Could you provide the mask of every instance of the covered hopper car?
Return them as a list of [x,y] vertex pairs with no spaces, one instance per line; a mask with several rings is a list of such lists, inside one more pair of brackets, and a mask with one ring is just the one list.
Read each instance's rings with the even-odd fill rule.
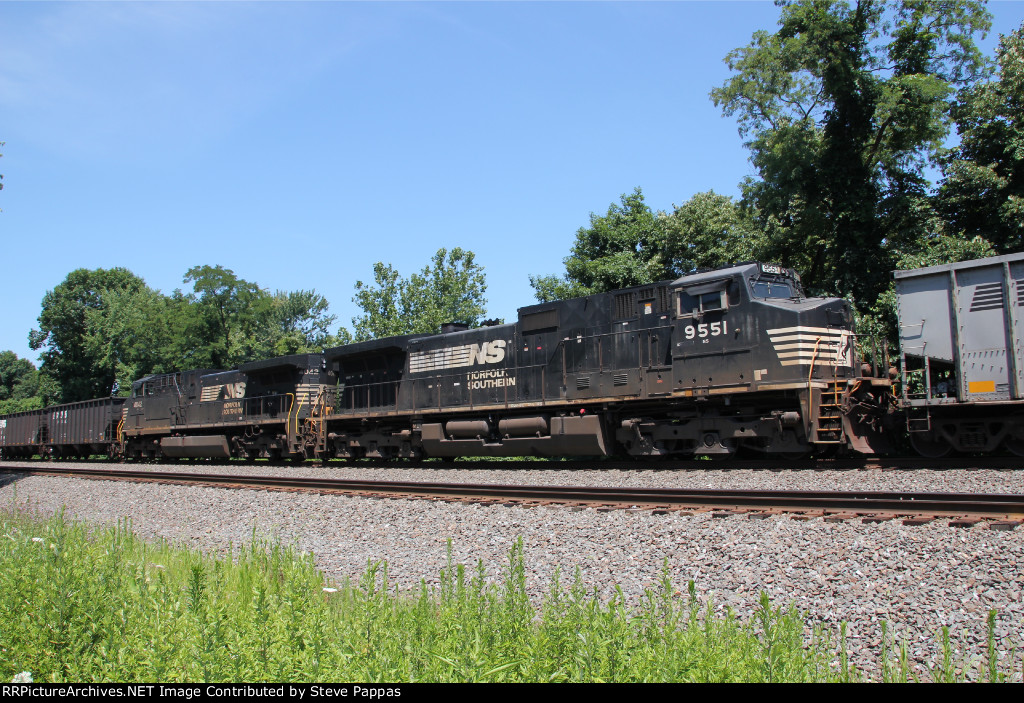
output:
[[954,451],[973,453],[1004,449],[1024,457],[1024,319],[1024,253],[895,272],[901,349],[903,359],[900,397],[912,445],[922,454],[936,459]]

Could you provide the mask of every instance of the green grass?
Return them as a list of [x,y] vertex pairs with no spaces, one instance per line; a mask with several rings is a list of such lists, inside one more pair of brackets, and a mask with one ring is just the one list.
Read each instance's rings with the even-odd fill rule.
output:
[[[152,546],[135,538],[126,524],[96,532],[58,516],[45,520],[23,515],[0,515],[0,681],[30,671],[34,681],[210,681],[842,681],[859,678],[842,655],[844,643],[819,632],[808,638],[802,618],[794,609],[773,605],[764,594],[754,618],[744,623],[731,614],[717,615],[699,603],[691,583],[688,594],[677,593],[667,580],[630,608],[621,593],[605,602],[578,584],[555,584],[539,608],[528,598],[521,544],[511,551],[502,583],[488,583],[482,563],[469,575],[460,564],[443,570],[440,587],[398,597],[389,589],[386,564],[371,564],[359,582],[327,588],[310,555],[282,546],[255,542],[221,559],[163,544]],[[885,670],[887,680],[914,679],[905,657],[896,655]],[[929,678],[944,680],[962,678],[965,668],[948,657]],[[967,662],[991,680],[1002,679],[993,651],[987,663]]]

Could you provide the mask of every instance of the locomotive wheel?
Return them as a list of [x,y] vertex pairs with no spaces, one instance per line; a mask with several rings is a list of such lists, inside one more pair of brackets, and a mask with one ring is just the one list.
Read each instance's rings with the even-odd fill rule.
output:
[[1006,437],[1004,440],[1003,445],[1008,451],[1017,456],[1024,457],[1024,439],[1013,437]]
[[1014,416],[1010,418],[1006,428],[1006,433],[1002,441],[1001,447],[1016,456],[1020,457],[1024,457],[1024,419],[1018,416]]
[[910,433],[910,441],[912,446],[917,453],[926,458],[935,459],[943,458],[951,453],[952,447],[948,441],[943,436],[935,436],[931,433]]

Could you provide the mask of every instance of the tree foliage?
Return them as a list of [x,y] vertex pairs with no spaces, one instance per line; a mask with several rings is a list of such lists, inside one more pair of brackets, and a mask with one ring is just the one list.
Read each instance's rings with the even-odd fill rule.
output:
[[760,241],[747,216],[736,202],[730,197],[708,191],[696,194],[680,206],[675,206],[671,214],[659,213],[665,235],[667,256],[671,277],[677,277],[702,269],[712,268],[736,262],[757,258]]
[[1001,38],[997,52],[998,79],[971,86],[961,92],[952,112],[961,138],[960,145],[944,157],[943,162],[945,179],[939,191],[939,208],[954,230],[962,232],[968,237],[982,236],[991,242],[998,253],[1024,251],[1024,23],[1021,28]]
[[579,229],[570,255],[565,261],[567,279],[577,284],[587,292],[609,290],[644,284],[663,279],[668,274],[669,264],[665,251],[665,233],[661,221],[645,202],[641,189],[637,187],[632,193],[621,195],[621,205],[611,204],[605,216],[590,215],[590,226]]
[[114,319],[107,312],[115,297],[130,297],[138,294],[146,287],[143,280],[124,268],[90,270],[78,269],[70,273],[64,281],[43,297],[41,314],[38,319],[39,327],[29,333],[30,348],[43,350],[41,371],[58,384],[62,402],[71,402],[109,395],[117,390],[118,361],[116,355],[101,353],[97,337],[113,340],[114,332],[97,330],[96,321]]
[[800,269],[809,289],[872,301],[885,286],[897,250],[926,232],[933,213],[927,199],[926,165],[933,162],[949,129],[950,96],[984,71],[985,61],[973,42],[974,35],[990,28],[989,14],[977,0],[905,0],[894,4],[873,0],[803,0],[782,3],[778,32],[756,31],[750,45],[730,52],[725,61],[735,75],[710,95],[725,114],[737,118],[759,176],[743,183],[744,198],[764,236],[763,256]]
[[578,229],[570,255],[564,259],[565,275],[530,275],[530,283],[539,302],[571,298],[679,277],[700,268],[710,268],[753,257],[759,243],[747,216],[731,198],[710,191],[696,194],[681,206],[674,206],[673,213],[653,212],[646,203],[641,189],[637,186],[631,194],[622,194],[619,204],[611,203],[605,215],[590,214],[590,225]]
[[40,381],[38,371],[30,361],[19,358],[13,351],[2,351],[0,355],[0,414],[6,414],[41,408],[44,404],[40,391]]
[[641,190],[638,186],[632,193],[621,195],[620,204],[611,203],[606,214],[601,216],[591,213],[589,226],[578,229],[569,257],[564,258],[565,272],[563,276],[529,276],[538,300],[542,302],[580,296],[658,281],[670,276],[670,258],[666,251],[666,234],[663,222],[646,204]]
[[[430,334],[440,332],[444,323],[455,322],[477,327],[486,312],[486,282],[483,267],[475,263],[475,253],[459,248],[448,250],[442,247],[433,256],[430,264],[408,278],[404,278],[393,266],[378,261],[374,266],[374,280],[372,284],[357,281],[353,300],[364,313],[352,319],[354,330],[353,338],[357,341],[407,334]],[[341,337],[347,336],[347,331],[341,330]]]
[[184,282],[193,284],[190,292],[175,291],[169,296],[148,288],[143,280],[125,269],[76,270],[43,298],[38,330],[30,332],[30,346],[42,350],[41,386],[54,402],[70,402],[129,391],[132,382],[148,374],[200,368],[230,368],[249,360],[319,350],[333,342],[328,330],[335,318],[327,314],[328,302],[313,289],[270,294],[257,285],[244,280],[222,266],[196,266],[185,273]]
[[288,292],[276,291],[273,297],[270,318],[270,335],[273,342],[266,356],[277,356],[308,352],[321,349],[334,343],[329,327],[336,321],[336,316],[327,314],[329,307],[329,301],[313,289]]
[[267,345],[268,326],[272,308],[271,296],[258,286],[236,276],[232,270],[219,266],[194,266],[185,273],[184,282],[193,284],[191,293],[182,298],[187,315],[181,320],[185,330],[183,338],[190,340],[189,348],[193,354],[181,368],[228,368],[253,358],[256,350]]
[[[85,329],[82,339],[84,353],[95,367],[112,371],[114,381],[107,393],[126,394],[134,380],[151,373],[174,370],[174,350],[185,341],[178,335],[183,331],[169,312],[172,306],[164,296],[144,285],[127,288],[108,288],[102,291],[103,304],[86,310]],[[94,396],[74,398],[79,400]]]

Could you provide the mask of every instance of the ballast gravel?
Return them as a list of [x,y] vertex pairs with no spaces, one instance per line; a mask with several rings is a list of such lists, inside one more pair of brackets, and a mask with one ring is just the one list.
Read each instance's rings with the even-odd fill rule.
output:
[[[996,610],[995,649],[1020,681],[1024,654],[1024,526],[1009,530],[949,527],[945,520],[912,527],[893,520],[874,524],[852,521],[834,523],[783,516],[755,520],[743,515],[713,517],[711,513],[653,515],[649,512],[469,504],[102,481],[0,474],[0,505],[26,507],[49,515],[62,509],[69,516],[105,526],[127,518],[143,540],[163,539],[221,554],[256,537],[277,540],[312,553],[329,580],[357,579],[371,562],[387,561],[391,587],[400,592],[436,584],[449,559],[472,570],[480,559],[493,579],[501,580],[511,547],[521,538],[529,590],[539,600],[560,572],[563,584],[577,576],[586,587],[610,599],[618,586],[631,604],[666,576],[684,596],[691,579],[700,598],[719,610],[730,608],[745,620],[753,614],[762,591],[777,605],[793,604],[809,622],[838,634],[840,622],[847,622],[847,648],[852,662],[877,678],[884,620],[897,648],[903,643],[919,677],[940,661],[941,627],[948,626],[956,659],[977,666],[986,660],[988,612]],[[1006,471],[571,471],[445,470],[195,465],[150,468],[158,470],[324,476],[343,478],[522,484],[919,491],[1024,493],[1024,472]]]

